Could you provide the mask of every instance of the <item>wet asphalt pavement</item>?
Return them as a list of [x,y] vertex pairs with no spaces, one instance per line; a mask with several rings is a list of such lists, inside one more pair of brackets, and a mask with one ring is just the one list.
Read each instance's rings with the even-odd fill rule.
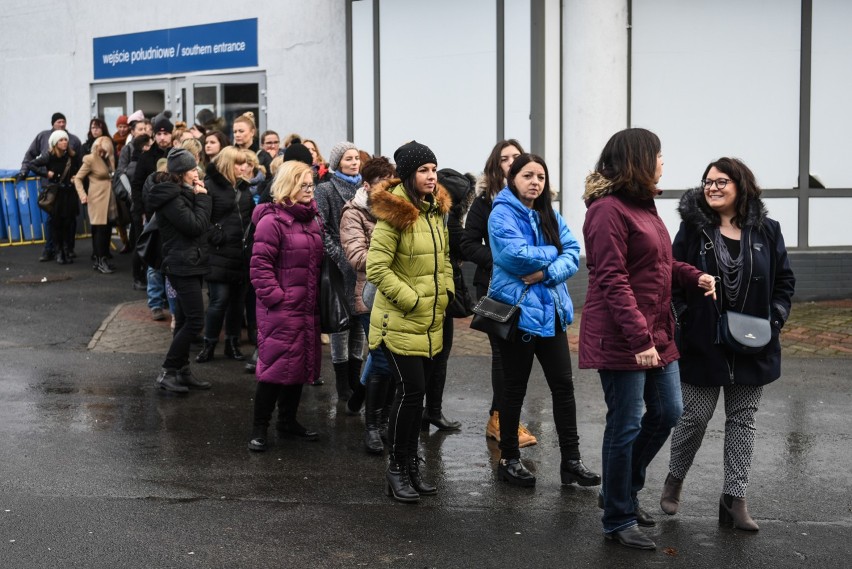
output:
[[[336,403],[330,365],[324,371],[325,387],[305,387],[300,422],[322,432],[320,441],[275,440],[269,452],[255,455],[246,450],[255,384],[239,363],[220,358],[193,369],[215,385],[211,391],[171,397],[153,386],[162,355],[87,351],[92,336],[116,305],[145,297],[131,290],[128,258],[118,258],[119,273],[99,276],[83,260],[69,267],[35,262],[39,247],[0,248],[0,569],[60,568],[259,567],[547,567],[847,567],[852,565],[850,474],[850,359],[785,359],[783,378],[766,389],[757,420],[757,442],[748,504],[762,531],[750,534],[718,526],[723,419],[718,408],[685,486],[681,514],[668,518],[657,505],[667,465],[668,444],[650,467],[642,504],[657,517],[657,527],[649,531],[659,546],[655,552],[632,551],[603,540],[595,489],[558,485],[559,458],[546,385],[536,365],[522,416],[540,443],[521,452],[538,479],[535,489],[517,489],[496,481],[497,446],[483,436],[490,396],[489,359],[482,356],[451,356],[444,412],[464,424],[460,433],[430,433],[421,440],[427,476],[440,490],[417,505],[399,504],[382,495],[385,460],[362,451],[362,418],[345,415]],[[596,372],[574,369],[582,452],[587,465],[599,472],[605,409]],[[80,241],[77,253],[88,256],[89,242]]]

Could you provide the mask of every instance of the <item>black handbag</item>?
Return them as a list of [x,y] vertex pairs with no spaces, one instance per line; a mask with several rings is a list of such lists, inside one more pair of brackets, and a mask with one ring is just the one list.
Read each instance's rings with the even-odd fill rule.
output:
[[739,354],[754,354],[759,352],[771,341],[771,325],[768,319],[731,311],[723,312],[718,321],[718,342]]
[[37,204],[40,209],[51,215],[53,214],[55,208],[55,204],[60,187],[56,182],[40,188],[37,199]]
[[328,334],[345,331],[350,328],[352,318],[349,302],[346,295],[343,275],[333,259],[326,255],[323,259],[320,280],[320,316],[321,332]]
[[474,314],[473,310],[474,306],[473,300],[467,287],[460,269],[456,270],[454,267],[454,283],[455,293],[452,300],[448,305],[446,309],[446,315],[453,318],[466,318]]
[[136,252],[146,265],[157,270],[161,269],[162,261],[162,243],[157,220],[156,214],[154,214],[144,227],[136,242]]
[[514,341],[517,332],[521,311],[520,305],[529,290],[529,286],[527,286],[516,304],[510,305],[496,300],[488,296],[482,297],[473,309],[474,315],[470,327],[507,341]]

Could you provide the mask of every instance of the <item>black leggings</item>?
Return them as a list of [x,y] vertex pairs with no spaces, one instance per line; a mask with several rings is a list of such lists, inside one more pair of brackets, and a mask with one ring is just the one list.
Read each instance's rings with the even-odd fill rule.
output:
[[55,215],[50,217],[50,222],[54,247],[57,252],[64,251],[70,251],[74,249],[74,244],[76,225],[76,218],[68,216],[63,216]]
[[431,376],[434,360],[425,357],[400,355],[392,352],[383,344],[382,348],[387,359],[391,374],[396,383],[396,396],[391,408],[389,418],[388,437],[391,444],[391,452],[399,460],[408,456],[416,456],[421,423],[426,382],[426,378]]
[[92,225],[91,228],[92,237],[93,253],[96,258],[102,258],[108,256],[112,229],[110,225]]
[[184,276],[168,275],[169,282],[177,295],[175,306],[175,329],[173,339],[163,364],[163,368],[174,369],[179,369],[189,364],[189,357],[192,340],[201,332],[204,324],[204,311],[202,291],[202,276]]
[[513,342],[497,340],[505,367],[505,383],[500,411],[500,441],[501,457],[506,459],[519,458],[518,439],[518,424],[534,357],[538,359],[551,392],[554,420],[563,459],[573,460],[580,459],[576,412],[570,353],[566,331],[557,332],[555,336],[547,338],[524,334],[519,330],[518,335]]

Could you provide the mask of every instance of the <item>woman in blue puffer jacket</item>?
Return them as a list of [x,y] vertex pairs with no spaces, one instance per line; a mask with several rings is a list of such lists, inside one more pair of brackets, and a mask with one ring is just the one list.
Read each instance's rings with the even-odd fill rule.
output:
[[534,355],[541,365],[552,394],[553,412],[561,453],[560,475],[563,484],[577,483],[583,486],[600,485],[600,476],[586,469],[580,457],[571,363],[566,328],[573,320],[573,305],[565,282],[578,271],[580,247],[561,216],[553,210],[547,167],[542,157],[524,153],[514,161],[507,177],[508,186],[496,196],[488,224],[493,260],[492,280],[487,294],[496,300],[513,305],[520,303],[521,313],[517,337],[511,341],[497,340],[505,370],[505,382],[500,419],[500,443],[501,457],[498,467],[498,478],[514,485],[533,486],[536,479],[520,461],[517,432],[519,419],[533,362]]

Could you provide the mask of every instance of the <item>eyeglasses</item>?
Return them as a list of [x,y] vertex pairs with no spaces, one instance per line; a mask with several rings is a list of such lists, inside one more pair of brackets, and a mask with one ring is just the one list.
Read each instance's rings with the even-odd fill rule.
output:
[[712,189],[714,184],[720,190],[724,189],[728,183],[734,180],[724,178],[720,178],[715,180],[708,179],[702,180],[703,189],[708,190]]
[[298,187],[300,191],[305,191],[305,192],[314,190],[315,186],[314,184],[302,184]]

